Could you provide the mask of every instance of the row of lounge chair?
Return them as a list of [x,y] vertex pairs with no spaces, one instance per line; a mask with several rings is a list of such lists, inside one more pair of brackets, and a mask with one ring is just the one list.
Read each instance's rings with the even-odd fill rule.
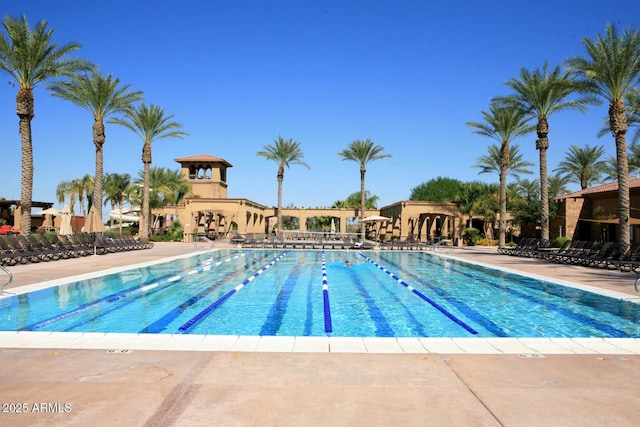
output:
[[235,242],[241,244],[243,248],[269,248],[292,249],[372,249],[374,246],[366,242],[361,242],[349,237],[342,240],[336,240],[325,237],[321,235],[317,235],[314,239],[295,239],[293,240],[285,239],[281,236],[275,236],[271,234],[268,236],[264,233],[248,233],[246,237],[241,240],[236,238]]
[[28,236],[16,235],[0,235],[0,264],[9,266],[13,265],[53,261],[61,259],[76,258],[96,254],[101,255],[111,253],[152,248],[154,243],[140,243],[130,236],[106,237],[101,235],[93,236],[86,233],[79,233],[68,236],[59,236],[53,232],[48,234],[33,234]]
[[565,264],[576,265],[629,272],[640,274],[640,245],[623,244],[614,242],[600,242],[576,240],[565,242],[561,248],[554,248],[552,242],[544,239],[529,238],[523,240],[516,246],[512,248],[502,248],[497,251],[505,255],[521,256],[542,259],[552,262]]

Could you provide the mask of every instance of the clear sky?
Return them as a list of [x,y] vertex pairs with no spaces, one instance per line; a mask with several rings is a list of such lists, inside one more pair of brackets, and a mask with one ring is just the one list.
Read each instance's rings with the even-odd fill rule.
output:
[[[98,64],[102,73],[111,74],[145,94],[145,102],[159,105],[190,133],[184,140],[163,139],[153,144],[153,165],[177,169],[175,158],[204,153],[224,158],[234,166],[228,172],[228,196],[246,198],[268,206],[277,204],[276,164],[255,155],[279,136],[299,141],[310,169],[295,165],[285,171],[282,203],[305,207],[328,206],[360,189],[359,166],[336,155],[355,139],[371,139],[393,157],[368,164],[365,188],[379,197],[378,207],[408,199],[412,188],[437,176],[497,183],[498,175],[482,174],[472,167],[494,141],[474,134],[465,122],[480,121],[492,97],[509,93],[503,83],[518,74],[520,68],[540,68],[546,60],[552,67],[573,56],[584,55],[583,37],[595,37],[610,22],[622,29],[638,23],[640,2],[624,0],[458,1],[239,0],[217,1],[115,0],[101,1],[0,0],[2,15],[26,15],[31,24],[46,19],[57,43],[78,42],[83,48],[75,54]],[[35,117],[33,121],[34,179],[33,200],[54,202],[57,183],[95,173],[95,154],[91,133],[93,119],[86,110],[50,95],[42,86],[35,90]],[[608,156],[616,154],[612,137],[596,138],[608,106],[593,107],[587,115],[575,112],[560,113],[550,117],[549,171],[564,159],[569,145],[604,145]],[[0,197],[19,200],[21,155],[15,104],[16,90],[6,73],[0,72]],[[107,124],[104,157],[105,172],[137,175],[141,168],[142,141],[128,129]],[[514,141],[534,167],[528,179],[536,179],[539,167],[534,134]]]

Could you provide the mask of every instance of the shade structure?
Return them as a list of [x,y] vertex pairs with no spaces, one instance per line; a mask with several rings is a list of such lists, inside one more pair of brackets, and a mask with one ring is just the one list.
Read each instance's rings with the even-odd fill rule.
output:
[[391,221],[391,218],[386,217],[378,215],[371,215],[373,216],[366,217],[362,219],[362,222],[376,222]]
[[95,208],[93,205],[90,209],[85,222],[84,228],[84,232],[89,233],[101,233],[106,231],[105,225],[104,225]]
[[71,225],[71,213],[70,209],[68,205],[64,205],[61,215],[62,218],[60,227],[59,232],[60,235],[69,235],[74,234]]

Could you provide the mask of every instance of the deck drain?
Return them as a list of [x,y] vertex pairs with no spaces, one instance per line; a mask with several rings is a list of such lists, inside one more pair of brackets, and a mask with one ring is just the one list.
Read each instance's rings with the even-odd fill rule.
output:
[[521,353],[517,355],[521,358],[543,358],[545,357],[541,354],[537,353]]
[[127,353],[132,353],[136,350],[130,349],[110,349],[106,351],[108,352],[106,353],[116,353],[120,354]]

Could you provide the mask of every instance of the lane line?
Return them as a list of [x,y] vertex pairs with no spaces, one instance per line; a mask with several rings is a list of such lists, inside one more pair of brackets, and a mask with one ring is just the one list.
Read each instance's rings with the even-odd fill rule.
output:
[[361,252],[358,252],[359,255],[382,271],[384,272],[397,282],[402,285],[438,310],[450,319],[473,335],[477,335],[478,332],[441,306],[397,276],[368,257]]

